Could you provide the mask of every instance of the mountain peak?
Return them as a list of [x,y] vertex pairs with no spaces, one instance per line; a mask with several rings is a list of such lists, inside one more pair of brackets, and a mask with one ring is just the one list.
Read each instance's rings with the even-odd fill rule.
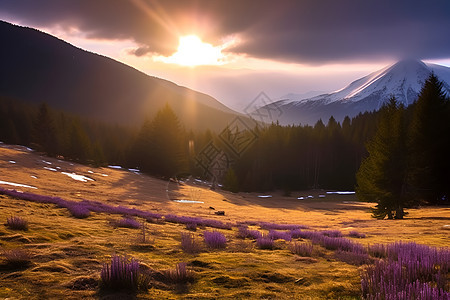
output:
[[408,58],[399,61],[393,64],[354,81],[345,87],[335,92],[297,101],[293,99],[288,100],[278,103],[283,111],[282,119],[279,123],[286,124],[293,124],[303,123],[314,124],[318,119],[327,120],[330,116],[334,116],[336,120],[342,121],[345,116],[354,116],[361,112],[367,111],[378,110],[390,97],[395,96],[397,100],[407,106],[413,103],[417,98],[425,82],[433,71],[443,83],[444,90],[450,93],[450,68],[438,65],[424,63],[420,60]]

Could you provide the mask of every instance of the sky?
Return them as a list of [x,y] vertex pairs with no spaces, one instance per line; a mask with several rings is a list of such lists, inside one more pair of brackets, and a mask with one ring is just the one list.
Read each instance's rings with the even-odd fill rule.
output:
[[0,0],[0,19],[11,23],[35,28],[56,36],[78,47],[113,58],[150,75],[163,78],[208,94],[234,109],[241,110],[262,91],[275,101],[290,93],[329,92],[342,88],[350,82],[404,58],[414,58],[450,66],[450,0],[396,0],[281,0],[275,1],[251,0],[40,0]]

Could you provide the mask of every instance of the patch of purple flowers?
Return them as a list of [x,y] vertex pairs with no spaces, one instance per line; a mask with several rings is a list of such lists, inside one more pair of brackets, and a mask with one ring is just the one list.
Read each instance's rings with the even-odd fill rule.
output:
[[260,222],[259,225],[262,229],[271,230],[293,230],[304,229],[308,229],[309,227],[305,225],[287,224],[281,224],[265,222]]
[[319,244],[320,244],[324,247],[329,250],[339,250],[353,252],[361,253],[365,253],[366,249],[360,244],[352,241],[346,238],[340,237],[333,238],[325,236],[324,236],[320,239]]
[[259,238],[256,239],[256,243],[257,247],[261,249],[270,250],[274,249],[274,240],[265,235],[264,235]]
[[245,239],[246,238],[256,239],[255,240],[261,237],[262,237],[262,235],[260,231],[256,230],[249,230],[247,226],[242,226],[242,225],[238,227],[238,231],[237,236],[239,238]]
[[72,215],[78,218],[84,218],[89,216],[90,212],[95,212],[116,214],[140,217],[152,222],[159,219],[168,221],[169,222],[185,224],[190,223],[195,223],[200,226],[205,226],[222,229],[232,229],[233,224],[223,222],[218,220],[210,219],[204,219],[196,217],[179,216],[170,214],[165,216],[160,214],[144,211],[134,208],[129,208],[121,206],[112,206],[101,202],[88,200],[83,200],[79,202],[65,200],[61,198],[41,195],[31,193],[5,189],[0,186],[0,194],[5,194],[16,198],[39,203],[45,203],[54,204],[60,207],[68,209]]
[[372,266],[367,267],[361,276],[362,297],[366,299],[449,299],[450,295],[448,291],[448,275],[450,264],[450,251],[448,248],[440,249],[414,243],[395,242],[397,243],[382,246],[380,245],[369,247],[369,252],[386,258],[377,262]]
[[186,229],[192,231],[196,231],[197,229],[197,223],[186,223]]
[[341,231],[337,230],[322,230],[324,231],[320,231],[324,236],[331,237],[342,237],[343,235]]
[[356,231],[350,231],[348,234],[349,237],[360,238],[364,238],[367,236],[363,233],[360,233]]
[[218,249],[227,247],[226,246],[227,240],[225,236],[220,232],[216,231],[205,231],[204,234],[204,240],[207,246],[211,248]]
[[137,260],[133,259],[129,259],[125,256],[121,256],[113,255],[111,258],[111,264],[105,264],[101,271],[101,275],[102,285],[104,288],[116,290],[129,290],[134,291],[138,289],[139,281],[139,264]]
[[186,253],[194,254],[200,252],[200,245],[195,238],[193,234],[187,233],[181,233],[181,246],[182,250]]
[[313,245],[309,243],[299,243],[295,242],[297,243],[293,243],[290,247],[291,252],[300,256],[305,257],[309,257],[312,255],[313,249]]
[[117,220],[112,221],[111,224],[116,227],[119,227],[137,229],[141,227],[141,226],[140,222],[132,218],[128,217],[124,217],[123,219]]
[[361,252],[357,250],[355,251],[349,251],[337,250],[334,255],[337,259],[343,262],[353,265],[359,266],[361,265],[373,263],[373,258],[370,257],[367,252]]
[[291,241],[292,238],[290,232],[283,231],[271,230],[270,230],[268,234],[268,238],[272,239],[273,240],[282,239],[286,241]]
[[24,230],[24,231],[28,230],[28,222],[26,219],[16,216],[12,216],[8,218],[7,217],[7,221],[5,225],[11,229],[16,230]]
[[80,218],[80,219],[89,217],[90,216],[90,212],[89,208],[82,204],[75,203],[75,204],[68,205],[67,208],[72,215],[73,216],[76,218]]

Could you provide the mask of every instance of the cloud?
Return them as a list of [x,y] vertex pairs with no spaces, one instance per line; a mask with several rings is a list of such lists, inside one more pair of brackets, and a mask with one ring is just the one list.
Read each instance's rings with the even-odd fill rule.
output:
[[449,58],[450,52],[450,39],[446,38],[450,33],[450,2],[446,0],[421,1],[357,0],[291,0],[270,1],[266,0],[182,0],[128,0],[65,1],[51,0],[8,0],[0,2],[0,17],[39,27],[58,26],[69,29],[74,27],[85,33],[87,37],[106,39],[131,39],[141,46],[132,52],[136,57],[151,53],[168,56],[176,51],[179,35],[197,34],[206,42],[216,45],[226,36],[237,35],[242,42],[227,51],[259,58],[312,64],[390,58],[415,57],[425,59]]

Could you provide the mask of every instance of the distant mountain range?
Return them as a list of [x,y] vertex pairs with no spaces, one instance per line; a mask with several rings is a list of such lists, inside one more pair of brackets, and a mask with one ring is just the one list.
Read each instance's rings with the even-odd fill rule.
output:
[[[351,83],[344,88],[335,92],[304,99],[299,99],[295,95],[291,95],[282,100],[277,101],[271,104],[268,108],[273,110],[274,105],[280,111],[278,120],[282,125],[295,124],[307,124],[314,125],[320,118],[326,123],[332,115],[336,120],[342,121],[347,115],[351,117],[356,115],[361,112],[377,110],[393,95],[399,101],[407,106],[416,100],[423,85],[423,84],[432,72],[443,82],[444,89],[450,94],[450,68],[434,64],[426,64],[419,60],[403,60],[376,72],[370,74]],[[267,109],[263,107],[259,110]]]
[[170,104],[187,129],[211,129],[221,130],[238,114],[208,95],[177,85],[169,81],[149,76],[131,67],[112,59],[77,48],[55,37],[31,28],[21,27],[0,20],[0,39],[3,43],[0,47],[0,97],[34,103],[46,102],[52,107],[98,120],[121,124],[140,125],[146,117],[152,117],[166,102]]

